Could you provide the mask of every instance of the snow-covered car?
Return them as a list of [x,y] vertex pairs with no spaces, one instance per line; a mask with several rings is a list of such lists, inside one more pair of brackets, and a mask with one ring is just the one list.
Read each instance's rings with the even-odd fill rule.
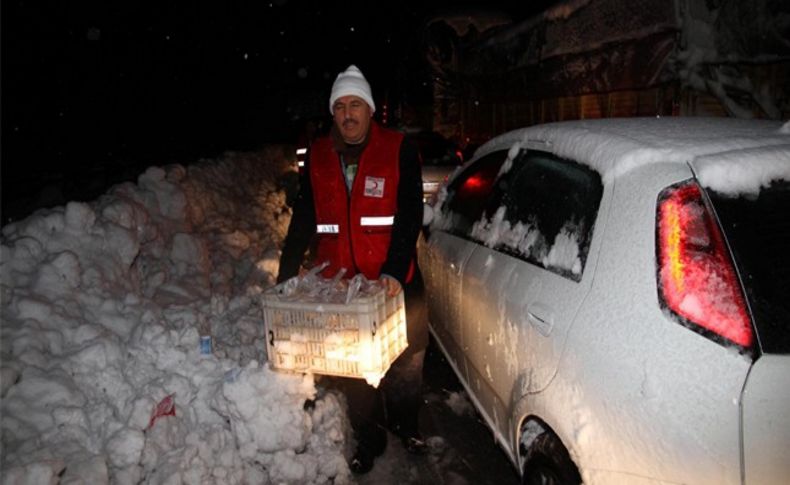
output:
[[439,194],[432,221],[419,245],[419,262],[425,279],[431,330],[471,398],[526,483],[628,483],[760,484],[787,483],[790,469],[790,124],[752,120],[687,118],[649,118],[561,122],[512,131],[485,143]]

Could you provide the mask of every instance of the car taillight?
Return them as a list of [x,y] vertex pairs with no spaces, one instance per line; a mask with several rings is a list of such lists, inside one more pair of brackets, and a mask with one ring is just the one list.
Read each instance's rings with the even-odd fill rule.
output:
[[683,323],[703,334],[711,334],[743,347],[751,347],[753,340],[753,332],[744,297],[732,262],[719,227],[705,201],[699,186],[692,181],[666,188],[658,198],[657,238],[659,294],[666,306],[681,319]]

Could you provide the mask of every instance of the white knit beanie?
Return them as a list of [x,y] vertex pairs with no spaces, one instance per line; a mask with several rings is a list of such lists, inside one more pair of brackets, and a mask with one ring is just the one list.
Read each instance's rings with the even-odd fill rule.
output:
[[372,112],[375,112],[375,105],[372,95],[370,86],[361,71],[354,65],[350,65],[346,70],[338,75],[332,87],[329,103],[330,113],[334,114],[333,107],[336,100],[341,97],[351,95],[356,96],[366,101],[370,107]]

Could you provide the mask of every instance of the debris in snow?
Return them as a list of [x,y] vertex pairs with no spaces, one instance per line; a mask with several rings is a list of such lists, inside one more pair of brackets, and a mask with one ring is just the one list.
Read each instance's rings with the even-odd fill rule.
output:
[[168,416],[175,416],[175,405],[174,394],[170,394],[164,398],[157,404],[152,413],[147,429],[152,428],[154,424],[159,417]]

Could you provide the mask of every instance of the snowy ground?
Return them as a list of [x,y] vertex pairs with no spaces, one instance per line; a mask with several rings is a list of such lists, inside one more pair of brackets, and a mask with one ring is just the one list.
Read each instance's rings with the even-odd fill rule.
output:
[[[293,173],[293,163],[275,149],[255,154],[228,154],[221,160],[208,160],[187,169],[181,166],[150,167],[135,184],[120,184],[91,204],[73,202],[36,213],[3,229],[0,268],[2,272],[2,483],[182,483],[348,482],[349,474],[344,456],[348,430],[341,397],[323,395],[312,409],[304,410],[304,402],[317,396],[312,378],[273,373],[265,364],[258,293],[272,284],[277,271],[278,251],[289,221],[282,181]],[[174,396],[175,414],[152,420],[155,406],[168,396]],[[200,355],[200,331],[212,333],[214,354]]]
[[[343,396],[317,390],[312,378],[273,372],[267,367],[258,294],[274,283],[281,244],[290,218],[285,196],[294,179],[294,162],[277,147],[255,153],[232,153],[191,166],[150,167],[135,183],[120,184],[92,203],[75,202],[39,212],[3,228],[0,261],[2,320],[0,347],[0,430],[2,434],[2,483],[294,483],[515,483],[513,473],[482,424],[478,423],[459,387],[449,390],[441,382],[426,394],[425,421],[431,452],[423,457],[409,456],[392,435],[386,452],[368,476],[351,476],[345,462],[352,445]],[[200,355],[200,334],[212,335],[213,354]],[[479,440],[486,439],[491,453],[480,453]],[[449,429],[478,430],[472,437]],[[430,368],[450,370],[440,362]]]

